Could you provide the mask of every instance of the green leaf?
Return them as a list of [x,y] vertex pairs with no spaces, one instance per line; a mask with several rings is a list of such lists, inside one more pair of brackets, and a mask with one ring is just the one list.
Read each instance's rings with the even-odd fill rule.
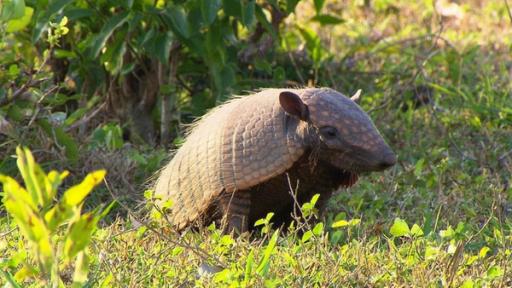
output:
[[314,3],[316,14],[319,14],[323,7],[325,2],[325,0],[314,0]]
[[286,9],[287,13],[291,13],[294,12],[297,5],[300,0],[287,0],[286,3]]
[[474,281],[471,279],[469,279],[465,281],[464,282],[460,287],[461,288],[473,288],[474,286]]
[[398,237],[407,236],[410,234],[410,230],[408,224],[403,220],[399,218],[395,218],[394,223],[390,229],[390,234],[395,237]]
[[24,15],[20,18],[11,20],[7,22],[6,32],[12,32],[10,33],[22,30],[29,24],[32,18],[34,10],[32,7],[25,7]]
[[314,233],[313,232],[308,230],[308,231],[305,232],[302,237],[301,242],[304,243],[305,243],[311,239],[314,235]]
[[221,4],[220,0],[200,0],[200,7],[202,16],[204,23],[208,26],[214,22],[216,18],[218,10],[220,9],[221,5]]
[[122,29],[122,31],[118,31],[115,36],[113,41],[106,47],[106,51],[101,56],[101,60],[105,67],[107,71],[114,75],[118,75],[122,71],[124,60],[125,53],[127,49],[126,46],[126,42],[125,37],[127,29]]
[[189,24],[187,20],[186,13],[185,13],[183,8],[180,6],[172,5],[167,11],[166,15],[169,17],[170,21],[171,27],[175,33],[176,33],[181,37],[186,39],[190,37],[190,33]]
[[158,59],[162,63],[169,63],[170,49],[172,44],[175,39],[174,35],[171,30],[166,32],[162,32],[156,33],[143,45],[149,57],[154,57]]
[[274,39],[277,39],[278,37],[277,33],[270,22],[269,21],[263,10],[259,5],[255,5],[255,14],[256,18],[266,31],[270,33]]
[[498,266],[496,265],[491,267],[487,270],[487,277],[493,280],[504,275],[503,270]]
[[[99,97],[92,97],[91,99],[87,101],[85,107],[81,107],[77,109],[66,118],[64,122],[64,126],[67,127],[71,125],[77,121],[81,118],[97,104],[101,98]],[[73,96],[66,99],[66,101],[73,99],[79,99],[84,96],[82,95],[84,94],[77,94]]]
[[413,224],[413,225],[410,232],[411,232],[411,236],[415,237],[419,237],[424,235],[424,233],[422,229],[416,224]]
[[244,281],[246,284],[250,281],[252,273],[254,262],[254,251],[252,248],[247,257],[245,268],[244,277]]
[[313,195],[313,196],[310,202],[313,207],[315,206],[320,196],[320,194],[317,194]]
[[238,18],[242,18],[242,5],[240,0],[222,0],[223,6],[223,10],[226,15],[231,16]]
[[261,218],[263,219],[258,219],[254,224],[255,227],[263,225],[265,225],[266,222],[265,219]]
[[315,47],[319,46],[320,44],[320,39],[314,30],[304,27],[298,27],[299,31],[301,35],[304,39],[306,43],[306,47],[308,51],[308,52],[312,54]]
[[320,222],[316,224],[312,231],[313,231],[314,235],[319,236],[323,233],[324,230],[324,226],[322,222]]
[[279,231],[280,230],[276,230],[270,240],[264,252],[264,255],[258,266],[256,270],[258,274],[264,277],[267,275],[270,265],[270,258],[273,253],[274,250],[278,239]]
[[273,73],[273,80],[278,81],[285,81],[286,79],[286,73],[283,67],[279,66],[274,69],[272,75]]
[[414,175],[419,178],[420,177],[424,167],[425,161],[425,160],[426,159],[422,158],[416,162],[415,166]]
[[323,26],[326,25],[336,25],[345,22],[345,20],[335,16],[327,14],[320,14],[311,18],[311,21],[314,21],[319,23]]
[[439,234],[442,238],[449,239],[453,238],[455,236],[455,232],[451,226],[448,226],[446,230],[441,230],[439,233]]
[[250,28],[254,22],[255,16],[255,1],[248,1],[250,2],[242,6],[242,17],[241,21],[244,26],[248,28]]
[[0,273],[1,271],[4,277],[7,281],[7,283],[11,286],[6,285],[2,287],[22,288],[23,287],[19,285],[14,278],[8,271],[4,271],[2,268],[0,271]]
[[64,15],[71,21],[79,20],[79,19],[91,17],[95,15],[95,11],[92,9],[72,8],[74,9],[69,9],[66,11],[65,11]]
[[265,218],[260,219],[255,222],[254,226],[258,226],[265,225],[270,223],[270,221],[274,215],[274,213],[273,212],[269,212],[266,216]]
[[428,245],[425,249],[425,259],[428,260],[433,260],[437,258],[440,254],[441,253],[439,248],[437,247],[432,246]]
[[25,12],[25,1],[23,0],[7,0],[2,3],[0,3],[0,9],[1,7],[0,16],[0,21],[6,21],[14,19],[18,19],[24,16]]
[[78,163],[79,153],[78,148],[78,144],[75,139],[65,132],[62,127],[54,127],[45,119],[40,119],[36,122],[50,138],[55,140],[59,147],[64,147],[64,151],[66,156],[72,165],[76,165]]
[[129,11],[125,11],[114,16],[108,20],[102,28],[99,34],[95,36],[91,44],[90,49],[90,54],[92,58],[96,58],[99,54],[101,50],[105,45],[106,42],[110,37],[114,31],[125,23],[129,19],[130,15]]

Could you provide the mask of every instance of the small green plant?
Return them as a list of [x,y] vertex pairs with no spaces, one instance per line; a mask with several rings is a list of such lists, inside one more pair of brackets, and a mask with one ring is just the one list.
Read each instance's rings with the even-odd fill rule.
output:
[[59,200],[56,200],[58,188],[69,173],[65,172],[50,171],[47,175],[36,162],[28,148],[17,147],[17,165],[25,184],[24,188],[16,180],[8,176],[0,175],[0,181],[3,185],[3,203],[8,213],[13,219],[27,243],[30,250],[21,268],[12,276],[9,272],[4,272],[4,276],[13,287],[19,287],[18,283],[31,278],[47,287],[64,287],[64,282],[61,275],[70,271],[73,265],[72,287],[80,287],[87,281],[88,265],[87,247],[90,242],[98,222],[108,211],[112,205],[101,212],[99,208],[83,214],[81,210],[85,198],[95,186],[102,182],[107,171],[99,170],[88,174],[82,182],[67,189]]

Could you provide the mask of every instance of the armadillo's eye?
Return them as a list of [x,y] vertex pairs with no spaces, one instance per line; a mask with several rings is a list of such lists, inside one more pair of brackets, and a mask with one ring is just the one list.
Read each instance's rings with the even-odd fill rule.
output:
[[326,139],[333,139],[337,137],[338,132],[336,128],[331,126],[325,126],[318,129],[320,130],[320,134]]

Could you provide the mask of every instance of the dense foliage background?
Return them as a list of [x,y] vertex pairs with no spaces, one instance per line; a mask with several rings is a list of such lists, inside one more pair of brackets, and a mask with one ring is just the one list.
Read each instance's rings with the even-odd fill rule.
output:
[[[85,205],[90,209],[117,199],[118,203],[95,233],[91,250],[89,285],[106,287],[198,285],[267,286],[397,286],[452,286],[456,287],[512,286],[511,265],[512,130],[511,57],[512,16],[507,1],[410,1],[368,0],[362,1],[236,0],[144,1],[75,0],[5,0],[0,3],[0,173],[18,177],[14,154],[17,145],[27,145],[44,168],[68,169],[71,173],[62,185],[69,186],[94,169],[107,169],[106,184],[91,194]],[[139,207],[150,178],[168,160],[168,151],[179,146],[183,139],[183,127],[232,95],[267,87],[295,87],[299,86],[328,86],[348,95],[363,89],[362,106],[372,116],[381,132],[399,155],[399,164],[385,174],[367,175],[357,186],[337,194],[322,225],[272,238],[272,229],[262,229],[263,237],[234,239],[213,229],[179,235],[158,232],[164,228],[144,223]],[[15,224],[0,205],[0,271],[14,275],[29,259]],[[215,276],[195,277],[202,262],[223,267]]]

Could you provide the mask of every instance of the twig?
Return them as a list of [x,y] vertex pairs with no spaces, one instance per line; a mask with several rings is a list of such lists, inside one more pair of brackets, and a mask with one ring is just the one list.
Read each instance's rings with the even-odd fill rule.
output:
[[512,23],[512,13],[510,9],[510,7],[507,0],[504,0],[504,1],[507,11],[509,18],[509,19]]
[[[294,203],[294,214],[296,214],[295,205],[297,206],[301,214],[304,221],[304,224],[310,232],[313,230],[309,222],[310,218],[306,219],[306,218],[303,213],[299,203],[297,197],[299,183],[298,181],[295,190],[292,188],[290,177],[288,173],[286,173],[287,180],[289,189],[289,193],[290,193],[293,199]],[[330,257],[326,257],[326,259],[331,263],[329,264],[335,265],[336,261]],[[329,255],[328,251],[327,251],[323,245],[320,245],[321,249],[326,254],[324,255]],[[319,238],[313,233],[312,237],[319,242]],[[295,215],[294,216],[295,220],[299,223],[300,218]]]
[[27,123],[27,127],[30,127],[33,123],[37,117],[38,113],[39,114],[40,109],[40,105],[41,103],[46,97],[47,96],[60,88],[61,87],[55,86],[51,87],[53,88],[48,89],[38,100],[34,105],[33,111],[32,112],[33,114],[28,124]]
[[96,109],[88,115],[85,116],[76,122],[65,129],[66,133],[67,132],[85,124],[91,120],[93,118],[101,111],[106,107],[107,103],[105,102],[104,102]]
[[502,161],[511,154],[512,154],[512,149],[509,150],[498,157],[498,161]]
[[16,230],[16,228],[12,228],[12,229],[6,232],[0,234],[0,238],[6,237],[8,235]]

